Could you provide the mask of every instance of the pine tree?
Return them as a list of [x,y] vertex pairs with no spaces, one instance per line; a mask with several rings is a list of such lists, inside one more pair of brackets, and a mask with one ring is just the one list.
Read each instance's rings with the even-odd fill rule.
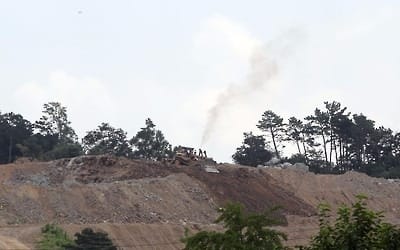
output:
[[272,140],[276,156],[280,158],[279,150],[278,149],[278,145],[283,139],[283,137],[285,130],[283,119],[272,111],[268,110],[263,113],[262,118],[258,123],[257,127],[262,131],[269,133],[270,136]]

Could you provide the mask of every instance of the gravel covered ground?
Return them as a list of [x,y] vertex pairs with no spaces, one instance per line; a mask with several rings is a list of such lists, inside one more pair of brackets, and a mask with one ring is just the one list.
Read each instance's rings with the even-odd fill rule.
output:
[[[320,175],[289,169],[255,168],[226,164],[212,164],[204,162],[194,162],[192,166],[184,167],[165,163],[134,160],[109,156],[84,156],[75,158],[48,162],[23,162],[1,166],[0,171],[0,237],[8,237],[6,242],[21,242],[31,246],[33,241],[38,237],[40,226],[51,222],[61,224],[73,234],[73,230],[90,224],[101,228],[106,227],[120,244],[129,244],[129,240],[137,245],[149,244],[158,240],[145,231],[153,227],[166,237],[158,236],[172,243],[167,247],[158,249],[179,249],[179,240],[186,225],[195,229],[211,226],[217,216],[216,209],[229,201],[237,201],[243,203],[248,210],[260,212],[277,205],[283,208],[274,215],[288,225],[279,228],[289,235],[288,245],[293,245],[305,242],[317,229],[317,205],[323,201],[332,205],[333,210],[343,203],[350,203],[355,200],[355,195],[362,193],[370,197],[369,206],[376,210],[383,211],[390,222],[400,224],[400,183],[392,180],[372,178],[360,173],[350,172],[343,175]],[[128,227],[137,228],[143,227],[142,233],[134,235],[122,232]],[[18,234],[8,235],[9,227]],[[205,168],[217,170],[208,173]],[[128,249],[146,249],[133,247]]]

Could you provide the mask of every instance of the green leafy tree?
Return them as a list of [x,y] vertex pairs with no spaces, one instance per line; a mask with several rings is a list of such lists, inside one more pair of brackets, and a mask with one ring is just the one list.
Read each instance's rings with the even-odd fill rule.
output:
[[139,131],[130,141],[130,142],[134,149],[133,154],[133,158],[139,158],[153,160],[159,160],[170,156],[172,152],[172,147],[166,139],[161,131],[156,129],[154,123],[148,118],[145,122],[146,126]]
[[63,250],[68,246],[72,246],[73,244],[73,240],[69,238],[66,232],[61,228],[53,224],[47,224],[41,229],[42,237],[40,241],[39,241],[37,245],[37,249],[42,250]]
[[17,146],[21,152],[23,157],[28,157],[36,159],[44,160],[48,160],[47,156],[49,151],[50,152],[57,146],[58,140],[57,136],[47,135],[43,135],[39,133],[36,133],[28,138],[21,144],[17,144]]
[[391,249],[395,250],[400,249],[400,229],[390,224],[383,222],[381,213],[367,209],[365,196],[359,195],[356,202],[350,207],[346,206],[340,207],[337,213],[337,218],[332,225],[329,213],[330,211],[329,206],[325,205],[320,206],[320,229],[318,233],[312,240],[310,245],[306,247],[301,247],[301,249],[308,250],[318,250],[322,249],[333,250],[337,249],[356,250],[360,249],[371,250],[387,250]]
[[57,144],[50,150],[42,154],[41,158],[44,160],[49,160],[65,158],[70,158],[78,156],[83,154],[83,150],[81,145],[79,143],[73,142],[69,142],[71,143],[67,143]]
[[39,159],[46,160],[74,157],[82,154],[82,147],[78,142],[76,133],[70,125],[72,123],[68,120],[67,109],[57,102],[50,102],[43,105],[43,115],[38,122],[36,121],[34,126],[39,132],[20,145],[20,149],[24,152],[24,156],[34,157]]
[[259,165],[263,165],[267,162],[272,158],[272,152],[266,148],[265,140],[263,136],[255,136],[250,132],[248,133],[244,133],[244,140],[241,146],[237,148],[236,152],[232,157],[235,162],[236,163],[244,165],[253,166],[255,167]]
[[56,135],[60,143],[75,141],[77,141],[77,137],[75,132],[70,125],[72,123],[68,120],[67,111],[66,107],[64,107],[58,102],[50,102],[43,105],[43,115],[40,120],[36,122],[36,127],[42,135]]
[[400,248],[400,228],[399,228],[392,224],[388,223],[381,223],[379,226],[378,231],[377,233],[380,237],[376,245],[377,250],[378,249],[397,250],[399,250]]
[[111,126],[107,123],[103,123],[95,130],[87,132],[86,136],[82,139],[84,149],[87,154],[112,154],[118,156],[123,156],[128,157],[131,153],[131,148],[128,142],[127,137],[127,133],[120,128],[117,129]]
[[65,248],[68,250],[117,250],[117,248],[112,241],[108,236],[108,234],[104,232],[95,232],[90,228],[84,228],[80,233],[76,233],[75,236],[75,240],[73,245],[70,245]]
[[269,133],[270,136],[272,140],[276,156],[280,159],[280,156],[278,148],[278,143],[280,143],[283,139],[283,138],[285,131],[285,125],[283,122],[283,118],[276,114],[272,111],[268,110],[263,113],[262,118],[258,123],[257,127],[262,131]]
[[15,160],[17,156],[22,156],[22,153],[18,145],[21,144],[32,135],[32,124],[28,120],[24,119],[21,115],[10,112],[10,113],[0,114],[0,163],[9,163]]
[[225,230],[224,232],[204,231],[199,232],[193,235],[189,235],[188,231],[185,232],[185,236],[181,241],[186,244],[184,250],[260,250],[269,249],[274,250],[287,249],[289,248],[284,247],[282,241],[287,239],[286,238],[285,234],[270,228],[270,226],[279,225],[275,220],[270,218],[269,214],[257,214],[245,213],[243,207],[239,204],[233,204],[231,203],[218,211],[222,214],[217,218],[216,223],[222,223]]

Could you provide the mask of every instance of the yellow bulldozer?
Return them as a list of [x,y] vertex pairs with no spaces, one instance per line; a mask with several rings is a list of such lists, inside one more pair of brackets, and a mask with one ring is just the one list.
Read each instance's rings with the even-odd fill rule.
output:
[[205,151],[201,151],[199,148],[199,153],[197,156],[195,148],[183,146],[179,146],[174,149],[175,153],[172,159],[167,160],[172,164],[179,165],[188,166],[192,166],[199,163],[200,161],[200,164],[216,164],[216,163],[212,158],[208,158]]
[[199,160],[199,159],[195,152],[194,148],[181,146],[178,146],[176,149],[175,154],[173,159],[173,163],[179,165],[183,165],[188,166],[195,162]]

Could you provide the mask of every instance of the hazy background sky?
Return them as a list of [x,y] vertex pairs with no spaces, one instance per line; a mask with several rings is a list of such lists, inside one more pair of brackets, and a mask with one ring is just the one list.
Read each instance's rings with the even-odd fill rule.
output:
[[[124,128],[130,138],[143,126],[146,118],[150,117],[173,145],[200,147],[210,110],[219,102],[218,116],[213,120],[208,139],[203,146],[217,161],[231,161],[231,156],[242,140],[242,132],[253,130],[263,111],[270,109],[287,118],[294,115],[302,119],[327,100],[337,100],[354,113],[362,112],[381,125],[400,131],[400,86],[400,1],[265,1],[172,1],[38,0],[12,1],[0,0],[0,111],[5,112],[18,112],[33,122],[40,117],[43,104],[50,101],[59,101],[66,107],[73,127],[80,137],[103,122],[109,122],[112,126]],[[272,65],[277,69],[271,78],[262,78],[262,71]]]

